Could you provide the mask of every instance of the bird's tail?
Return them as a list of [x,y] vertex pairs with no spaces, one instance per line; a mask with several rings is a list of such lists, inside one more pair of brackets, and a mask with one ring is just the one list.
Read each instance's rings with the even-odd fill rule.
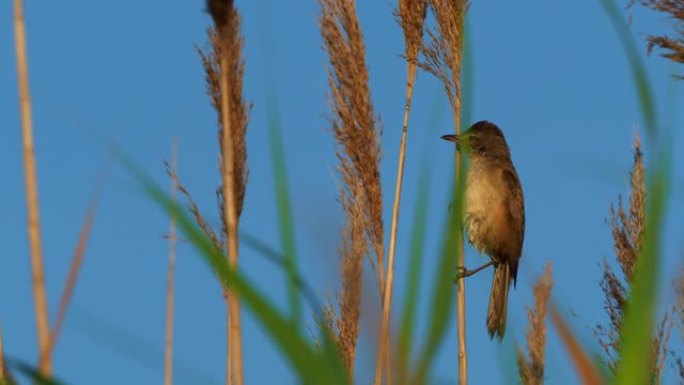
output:
[[499,342],[502,340],[505,332],[507,316],[508,291],[510,286],[511,276],[509,271],[510,266],[505,262],[495,265],[492,287],[489,302],[487,316],[487,329],[492,339],[496,336]]

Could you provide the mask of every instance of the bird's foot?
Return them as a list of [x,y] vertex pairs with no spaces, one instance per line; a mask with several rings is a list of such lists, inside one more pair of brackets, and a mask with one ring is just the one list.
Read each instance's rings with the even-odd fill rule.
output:
[[485,269],[490,266],[494,265],[496,263],[492,260],[490,260],[490,261],[479,267],[475,269],[471,270],[468,269],[463,266],[458,266],[457,269],[457,273],[454,279],[454,283],[457,283],[459,279],[465,278],[473,275]]

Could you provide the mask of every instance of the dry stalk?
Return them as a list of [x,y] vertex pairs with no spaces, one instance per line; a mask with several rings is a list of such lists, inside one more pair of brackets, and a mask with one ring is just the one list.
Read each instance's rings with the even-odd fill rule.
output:
[[[172,212],[169,228],[169,249],[167,275],[166,302],[165,339],[164,370],[164,385],[172,385],[173,369],[173,344],[175,287],[176,243],[176,215]],[[177,143],[174,141],[172,148],[172,153],[171,168],[175,175],[177,171],[178,158],[177,151]],[[175,202],[179,184],[177,178],[171,178],[171,201]]]
[[[242,208],[247,175],[246,162],[245,136],[247,124],[248,107],[242,98],[242,84],[244,68],[244,59],[242,55],[243,38],[240,32],[240,18],[232,0],[207,0],[207,6],[215,24],[215,34],[210,31],[209,35],[214,51],[213,59],[207,67],[206,55],[202,55],[207,75],[208,90],[212,98],[212,102],[220,115],[220,146],[222,185],[219,194],[220,208],[227,241],[227,251],[229,263],[233,268],[237,268],[238,256],[238,239],[237,235],[238,219]],[[240,310],[238,294],[226,291],[228,306],[228,361],[226,371],[226,384],[244,385]],[[220,103],[218,103],[216,92],[216,83],[218,87]]]
[[[463,35],[466,14],[469,4],[469,0],[431,0],[431,7],[437,23],[436,30],[427,30],[428,39],[421,44],[420,50],[426,60],[419,63],[421,67],[441,80],[450,103],[456,135],[461,133],[461,94],[460,79],[462,62],[461,57],[464,42]],[[461,279],[457,281],[457,320],[459,384],[467,385],[467,357],[465,316],[466,318],[465,295],[465,280]],[[462,233],[453,234],[458,237],[456,261],[457,268],[464,268],[464,255]],[[457,187],[461,177],[461,154],[457,152],[455,158],[456,182]]]
[[[659,36],[650,35],[647,39],[648,43],[648,49],[649,53],[655,48],[662,50],[661,56],[671,60],[676,63],[684,64],[684,1],[680,0],[641,0],[640,2],[645,6],[655,11],[669,15],[675,25],[675,31],[676,37],[673,38],[665,35]],[[683,75],[674,75],[679,79],[684,79]]]
[[[22,126],[23,158],[25,170],[25,178],[28,218],[28,233],[30,249],[34,303],[36,316],[39,352],[42,357],[47,350],[50,336],[48,319],[47,304],[43,268],[37,179],[33,135],[31,105],[28,77],[28,69],[26,47],[26,34],[22,0],[14,0],[14,18],[15,40],[19,89],[19,101]],[[51,376],[52,368],[51,359],[41,360],[39,368],[40,374],[47,378]]]
[[[358,338],[363,258],[367,255],[374,272],[381,296],[384,289],[384,260],[382,205],[382,194],[380,182],[379,165],[381,154],[379,139],[381,130],[376,130],[376,120],[370,95],[363,37],[353,0],[320,0],[321,14],[319,18],[320,29],[329,58],[328,79],[330,87],[332,132],[337,144],[338,171],[341,177],[340,193],[342,206],[346,217],[346,223],[342,233],[342,244],[340,251],[342,270],[343,291],[338,297],[340,314],[330,322],[337,328],[337,341],[350,374],[354,372],[354,360]],[[374,250],[374,258],[371,257],[370,249]]]
[[[618,199],[617,209],[611,205],[610,212],[610,224],[617,264],[621,267],[619,272],[615,271],[608,262],[604,260],[603,267],[604,273],[600,284],[604,294],[604,307],[610,320],[604,325],[599,324],[595,327],[594,331],[608,359],[609,367],[615,372],[619,361],[619,354],[621,347],[621,332],[625,309],[640,254],[645,227],[646,199],[645,176],[643,156],[639,139],[635,135],[634,144],[634,165],[630,175],[630,183],[631,191],[627,208],[624,208],[621,195]],[[666,348],[672,326],[671,317],[668,311],[663,316],[659,325],[654,332],[652,345],[653,353],[652,357],[653,379],[657,380],[661,377]]]
[[383,368],[387,369],[387,383],[391,383],[389,367],[391,363],[389,355],[391,351],[389,334],[391,310],[393,283],[394,259],[396,251],[396,240],[406,152],[407,133],[409,116],[417,69],[419,49],[422,41],[423,25],[425,20],[427,7],[427,0],[399,0],[399,10],[396,13],[404,33],[405,41],[405,55],[408,67],[406,90],[406,101],[403,120],[393,206],[386,274],[384,283],[382,307],[382,316],[376,363],[375,383],[379,384],[382,380],[382,372]]
[[547,263],[543,277],[539,278],[533,289],[534,295],[534,308],[527,308],[527,314],[529,323],[526,336],[527,344],[527,354],[518,346],[516,346],[516,354],[520,378],[523,385],[543,385],[545,362],[546,330],[545,320],[547,311],[547,307],[553,285],[552,278],[552,267],[551,263]]

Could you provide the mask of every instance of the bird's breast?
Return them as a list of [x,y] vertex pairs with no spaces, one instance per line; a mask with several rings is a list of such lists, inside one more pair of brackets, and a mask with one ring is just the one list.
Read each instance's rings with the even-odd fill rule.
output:
[[482,164],[475,163],[470,165],[467,175],[464,202],[464,226],[469,240],[472,245],[481,251],[491,255],[496,246],[498,235],[506,231],[505,214],[505,189],[502,185],[498,174],[495,170]]

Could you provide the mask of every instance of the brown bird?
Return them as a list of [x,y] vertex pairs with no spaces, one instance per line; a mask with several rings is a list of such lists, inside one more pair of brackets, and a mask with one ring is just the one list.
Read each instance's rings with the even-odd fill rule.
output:
[[442,139],[456,143],[458,149],[468,160],[464,201],[464,214],[463,225],[470,243],[481,252],[488,254],[492,260],[474,270],[462,269],[458,276],[462,279],[484,269],[489,266],[494,265],[494,274],[487,315],[487,328],[491,338],[496,336],[500,342],[505,334],[508,293],[511,282],[515,285],[519,261],[522,251],[525,227],[524,199],[521,185],[510,155],[510,151],[502,132],[495,124],[480,120],[460,135],[443,135]]

